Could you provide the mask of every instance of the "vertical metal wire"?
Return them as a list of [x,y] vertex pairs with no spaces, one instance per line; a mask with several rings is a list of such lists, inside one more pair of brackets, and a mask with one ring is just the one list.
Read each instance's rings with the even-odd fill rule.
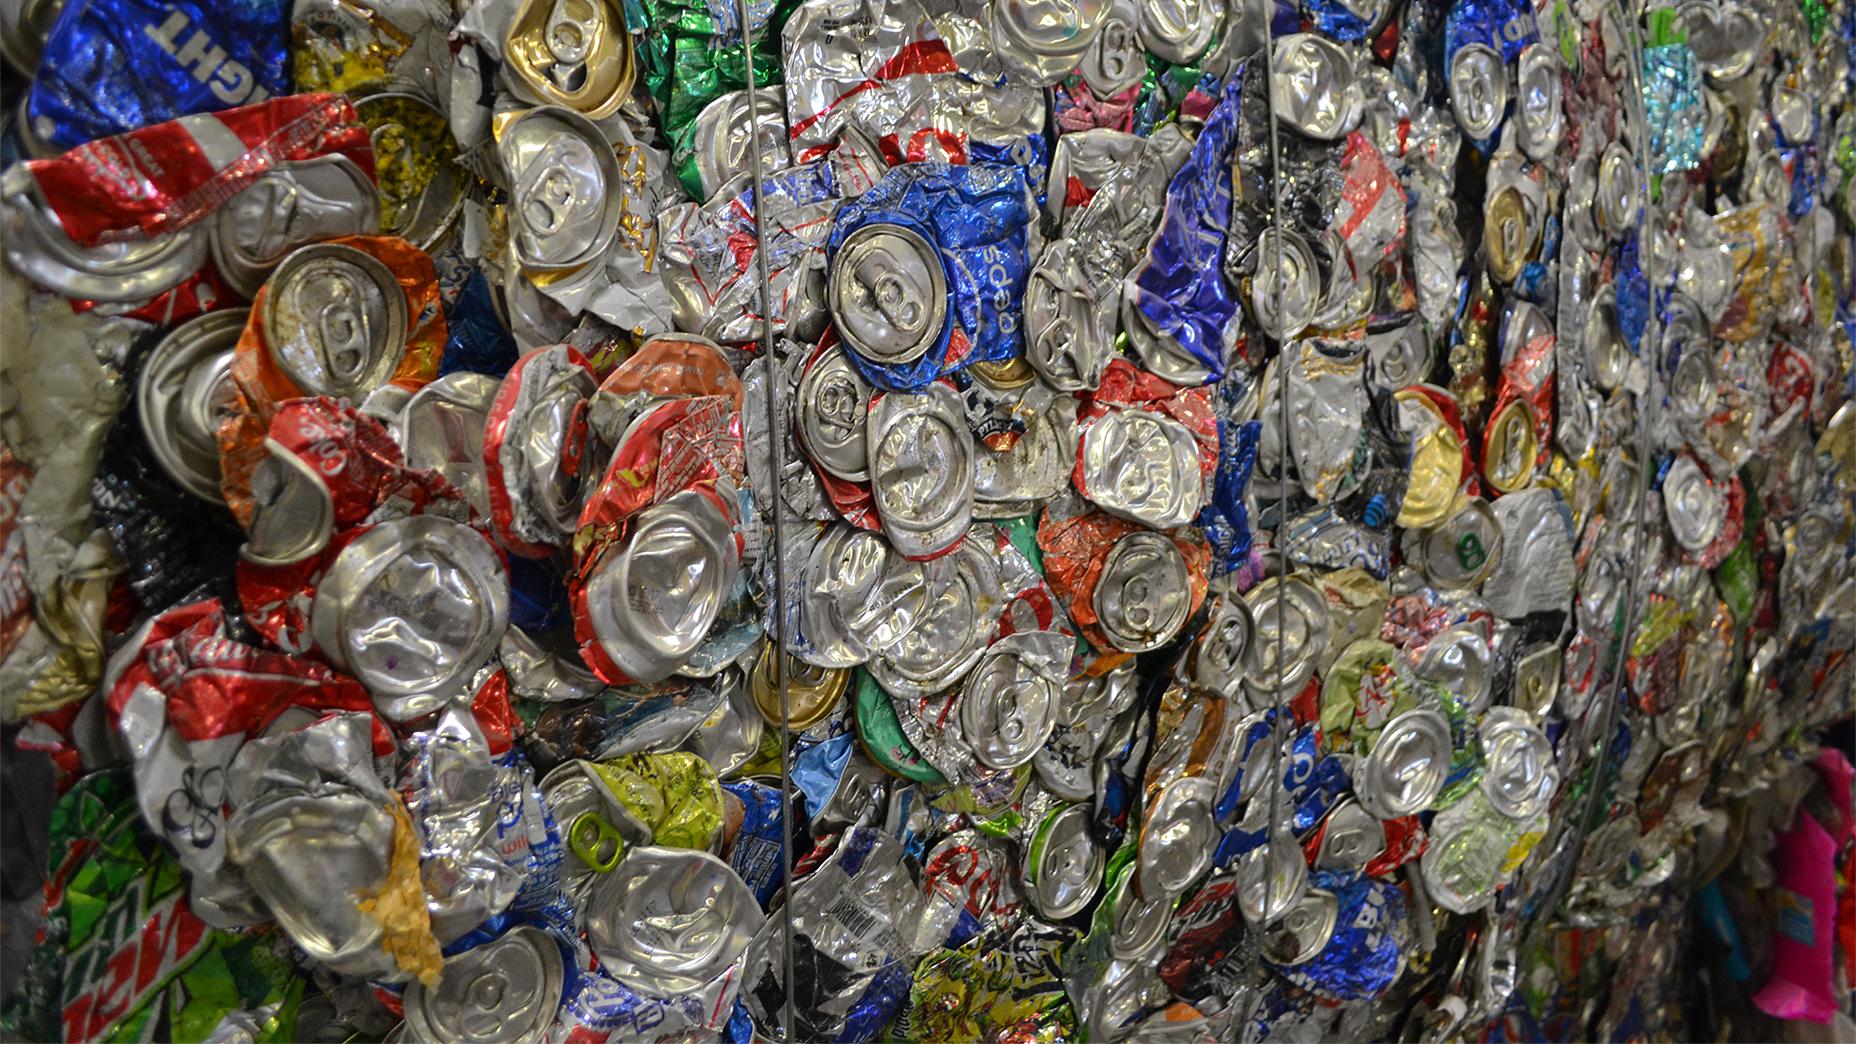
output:
[[[1571,856],[1557,874],[1548,901],[1536,909],[1535,920],[1554,917],[1577,876],[1587,840],[1608,802],[1601,800],[1613,745],[1612,731],[1630,646],[1641,615],[1639,586],[1649,523],[1647,500],[1655,423],[1661,404],[1661,327],[1657,300],[1660,284],[1654,269],[1654,252],[1650,245],[1651,199],[1647,118],[1642,95],[1642,24],[1629,18],[1621,2],[1612,0],[1612,8],[1629,48],[1625,106],[1635,132],[1632,147],[1638,162],[1640,203],[1637,225],[1637,252],[1649,294],[1648,318],[1639,342],[1638,358],[1651,364],[1651,376],[1637,406],[1637,449],[1630,501],[1638,518],[1629,529],[1630,549],[1620,635],[1613,656],[1608,688],[1599,706],[1586,711],[1601,714],[1600,726],[1592,732],[1600,746],[1591,764],[1588,788],[1578,812]],[[1523,945],[1533,938],[1531,926]]]
[[[1283,688],[1285,678],[1287,577],[1290,563],[1287,515],[1289,496],[1289,422],[1287,389],[1289,370],[1286,339],[1276,337],[1277,439],[1281,456],[1278,463],[1278,492],[1273,544],[1278,558],[1274,581],[1276,646],[1271,739],[1272,785],[1266,841],[1264,901],[1266,912],[1274,903],[1273,847],[1283,840],[1276,834],[1282,817],[1284,794],[1282,745],[1292,734]],[[1270,156],[1270,227],[1275,279],[1277,323],[1281,324],[1288,283],[1284,266],[1282,212],[1283,172],[1281,158],[1276,81],[1273,72],[1274,44],[1274,5],[1269,6],[1265,20],[1261,71],[1266,91]]]
[[777,390],[785,375],[774,350],[773,321],[764,214],[764,170],[758,143],[758,94],[755,71],[754,37],[749,0],[737,0],[744,45],[744,60],[748,114],[749,153],[753,191],[759,305],[761,318],[761,357],[764,370],[764,410],[768,437],[769,513],[771,518],[773,603],[770,658],[780,706],[781,837],[784,1013],[780,1039],[793,1041],[795,1008],[792,830],[795,822],[792,806],[791,735],[789,688],[785,659],[786,595],[783,520],[778,486],[784,474],[784,422]]

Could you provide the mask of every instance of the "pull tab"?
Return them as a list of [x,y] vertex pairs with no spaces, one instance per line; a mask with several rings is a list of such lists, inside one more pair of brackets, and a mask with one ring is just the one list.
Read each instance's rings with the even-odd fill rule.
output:
[[359,383],[365,374],[371,354],[371,334],[364,293],[346,273],[334,272],[326,277],[324,300],[316,312],[317,347],[331,388],[347,390]]
[[574,852],[593,870],[605,874],[615,868],[625,848],[625,841],[617,829],[600,814],[589,811],[576,816],[569,829],[569,843]]

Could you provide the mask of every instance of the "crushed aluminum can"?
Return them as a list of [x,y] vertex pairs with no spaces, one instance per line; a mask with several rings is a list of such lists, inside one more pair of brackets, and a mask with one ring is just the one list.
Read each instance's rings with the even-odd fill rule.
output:
[[583,478],[591,469],[583,456],[587,435],[584,416],[597,385],[588,362],[573,348],[563,345],[536,349],[519,359],[498,387],[483,427],[482,458],[489,510],[484,513],[499,544],[518,556],[538,558],[565,544],[578,520]]
[[1243,675],[1256,628],[1247,602],[1232,595],[1220,596],[1205,625],[1182,660],[1185,681],[1202,690],[1216,693],[1228,698],[1241,698]]
[[994,769],[1014,769],[1031,761],[1056,725],[1058,705],[1062,702],[1073,639],[1055,631],[1028,631],[1003,636],[986,649],[963,683],[958,712],[963,738],[981,764]]
[[1139,39],[1148,51],[1168,62],[1184,65],[1195,63],[1212,44],[1225,22],[1226,7],[1204,0],[1140,0]]
[[[1311,876],[1310,894],[1328,895],[1334,901],[1335,915],[1321,946],[1305,960],[1283,969],[1286,979],[1323,997],[1353,1001],[1377,997],[1386,992],[1405,969],[1408,945],[1407,904],[1405,893],[1396,885],[1367,878],[1317,870]],[[1311,941],[1318,933],[1311,930],[1306,934]],[[1327,918],[1322,914],[1314,928]]]
[[415,515],[368,527],[343,546],[319,582],[310,614],[312,635],[323,654],[368,687],[382,713],[397,722],[424,716],[456,696],[458,687],[495,651],[509,621],[506,570],[487,538],[478,529],[431,515]]
[[1670,531],[1680,545],[1690,551],[1701,551],[1713,543],[1727,521],[1728,499],[1707,476],[1693,457],[1685,453],[1674,458],[1661,476],[1662,502]]
[[290,252],[305,244],[353,235],[372,235],[380,230],[380,202],[373,178],[346,155],[335,154],[304,161],[279,164],[267,170],[214,212],[208,234],[212,259],[221,276],[240,296],[254,297],[258,289]]
[[707,104],[678,137],[673,156],[679,180],[697,203],[706,203],[735,178],[752,170],[752,154],[758,151],[763,171],[782,171],[792,166],[784,91],[779,84],[759,87],[752,103],[746,90],[725,93]]
[[418,982],[409,985],[404,996],[407,1039],[420,1044],[514,1042],[534,1044],[544,1039],[562,999],[565,983],[563,949],[547,931],[521,924],[493,940],[476,945],[447,959],[436,989],[428,990]]
[[358,400],[394,375],[405,353],[409,327],[408,302],[392,270],[378,258],[350,245],[324,243],[304,247],[289,255],[270,278],[257,311],[271,362],[296,386],[308,394]]
[[1309,870],[1301,850],[1287,834],[1278,833],[1241,856],[1236,869],[1238,887],[1237,904],[1246,922],[1255,927],[1267,925],[1285,915],[1298,901],[1308,886]]
[[1480,784],[1483,795],[1495,809],[1512,820],[1527,821],[1544,812],[1557,793],[1560,775],[1551,744],[1539,727],[1514,708],[1491,708],[1483,717],[1479,727],[1485,759],[1485,768]]
[[1505,540],[1500,521],[1486,501],[1479,497],[1471,497],[1458,502],[1460,506],[1439,524],[1416,535],[1416,555],[1410,555],[1414,544],[1407,543],[1407,554],[1416,559],[1425,576],[1434,584],[1443,589],[1471,590],[1481,585],[1496,568],[1504,552]]
[[889,649],[903,639],[927,610],[931,579],[940,577],[938,570],[905,558],[889,542],[870,532],[834,523],[807,555],[799,601],[800,628],[788,628],[788,651],[805,661],[823,667],[851,667]]
[[1485,44],[1471,42],[1456,48],[1449,60],[1448,77],[1450,104],[1459,125],[1470,138],[1480,142],[1489,140],[1500,125],[1509,101],[1510,89],[1507,67],[1500,52]]
[[1249,283],[1249,300],[1253,319],[1266,334],[1280,341],[1288,341],[1300,335],[1312,322],[1321,298],[1322,277],[1313,250],[1299,233],[1288,228],[1272,227],[1261,230],[1249,252],[1253,270]]
[[234,349],[245,324],[245,313],[234,310],[196,317],[168,332],[149,353],[136,383],[137,414],[145,438],[163,470],[179,487],[207,502],[221,501],[217,432],[221,416],[231,399],[230,368]]
[[1325,596],[1302,576],[1268,578],[1245,594],[1253,629],[1246,660],[1249,670],[1244,683],[1247,690],[1273,703],[1272,694],[1287,698],[1300,691],[1325,660],[1332,619]]
[[850,482],[869,481],[868,439],[870,403],[874,391],[863,379],[840,346],[824,348],[807,366],[797,389],[798,432],[801,446],[816,465],[840,479]]
[[1025,889],[1035,907],[1048,919],[1059,922],[1077,914],[1093,900],[1100,886],[1104,853],[1091,831],[1090,814],[1087,805],[1071,804],[1053,809],[1033,832],[1024,860]]
[[1099,300],[1083,269],[1073,239],[1053,239],[1030,274],[1025,297],[1026,360],[1053,389],[1066,392],[1094,390],[1114,353],[1115,327],[1112,303]]
[[741,981],[734,970],[765,918],[755,897],[727,863],[705,852],[646,846],[628,850],[615,869],[597,881],[589,901],[587,938],[604,971],[626,986],[644,995],[665,997],[701,993],[704,1013],[728,1012]]
[[502,127],[495,146],[510,190],[510,244],[515,261],[530,272],[562,272],[583,268],[605,253],[616,237],[626,195],[618,190],[621,176],[617,158],[596,127],[582,115],[561,107],[541,107],[525,112]]
[[741,540],[734,530],[734,510],[712,490],[698,488],[680,491],[644,509],[628,521],[624,539],[598,552],[584,567],[573,586],[577,638],[588,665],[607,683],[655,682],[671,675],[692,655],[719,614],[740,567]]
[[433,470],[462,492],[478,516],[489,518],[490,506],[484,466],[485,428],[501,382],[481,374],[462,371],[444,375],[413,394],[395,416],[393,431],[408,467]]
[[1440,711],[1417,707],[1393,718],[1378,734],[1364,758],[1356,763],[1355,774],[1359,803],[1380,820],[1396,819],[1428,808],[1443,790],[1450,767],[1453,747],[1450,723]]
[[936,383],[919,393],[889,392],[875,399],[871,405],[866,438],[868,465],[875,506],[888,540],[905,556],[918,559],[934,558],[957,545],[965,536],[973,515],[973,441],[966,428],[957,395],[947,385]]
[[1544,42],[1534,42],[1523,49],[1517,61],[1515,88],[1519,148],[1535,162],[1547,162],[1559,147],[1565,133],[1566,121],[1563,105],[1564,88],[1560,54]]
[[563,3],[558,0],[520,0],[508,17],[507,30],[502,43],[506,81],[515,92],[540,105],[562,107],[590,120],[601,120],[615,113],[631,92],[636,72],[632,38],[621,6],[606,0],[582,4]]
[[782,675],[785,681],[785,717],[792,732],[806,732],[826,719],[844,700],[849,687],[850,671],[814,666],[776,649],[770,641],[763,644],[749,677],[749,690],[758,715],[769,725],[780,725],[783,715],[780,681]]
[[1097,625],[1109,639],[1111,646],[1126,652],[1143,652],[1158,648],[1175,638],[1192,611],[1192,585],[1188,564],[1174,542],[1162,534],[1137,530],[1121,537],[1108,549],[1090,599]]
[[1201,777],[1187,777],[1173,781],[1157,794],[1142,823],[1135,881],[1140,896],[1151,898],[1180,895],[1211,868],[1219,836],[1214,810],[1218,794],[1214,781]]
[[1156,529],[1175,528],[1195,518],[1206,497],[1198,446],[1191,430],[1172,418],[1139,409],[1114,409],[1080,423],[1074,482],[1078,490],[1106,511]]
[[[1360,79],[1355,75],[1353,61],[1342,47],[1316,33],[1298,33],[1277,38],[1272,51],[1271,77],[1274,81],[1272,96],[1283,108],[1276,114],[1285,124],[1307,137],[1320,140],[1337,140],[1358,126],[1365,105]],[[1260,263],[1266,265],[1271,263],[1266,256]]]
[[1091,0],[1072,6],[1057,5],[1049,0],[1008,0],[988,5],[990,33],[997,58],[1014,77],[1037,86],[1051,86],[1069,75],[1091,48],[1112,7],[1111,0]]
[[[458,165],[458,147],[443,113],[422,95],[403,91],[381,91],[355,100],[356,115],[369,129],[374,155],[379,197],[381,234],[402,238],[431,253],[458,225],[467,201],[466,177]],[[342,0],[326,0],[329,7],[346,10]],[[303,17],[303,7],[297,8],[296,17]]]
[[1261,950],[1265,959],[1278,966],[1294,966],[1308,963],[1325,948],[1335,933],[1339,912],[1339,901],[1335,894],[1323,888],[1311,885],[1286,912],[1262,926]]

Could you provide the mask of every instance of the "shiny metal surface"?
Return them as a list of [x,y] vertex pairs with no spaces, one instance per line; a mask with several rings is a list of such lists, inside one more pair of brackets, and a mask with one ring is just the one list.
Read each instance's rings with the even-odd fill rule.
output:
[[305,393],[357,400],[392,376],[404,355],[409,318],[406,296],[390,269],[373,256],[350,246],[323,243],[303,247],[290,254],[271,276],[259,315],[272,361]]
[[374,181],[346,156],[335,154],[307,161],[278,164],[264,172],[212,214],[209,236],[212,258],[218,270],[235,291],[249,299],[290,252],[306,244],[350,235],[378,233],[380,226],[380,202]]
[[244,310],[232,310],[200,316],[175,328],[157,343],[145,360],[135,388],[138,423],[156,461],[177,485],[200,499],[215,503],[222,502],[217,429],[235,393],[230,377],[233,352],[247,319]]

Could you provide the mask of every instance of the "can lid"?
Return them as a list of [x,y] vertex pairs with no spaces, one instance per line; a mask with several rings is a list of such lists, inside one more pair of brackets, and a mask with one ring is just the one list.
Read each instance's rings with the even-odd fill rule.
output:
[[1544,229],[1544,222],[1535,220],[1535,214],[1517,184],[1506,184],[1491,192],[1485,206],[1484,240],[1491,276],[1500,283],[1511,284],[1518,278],[1537,248]]
[[1210,46],[1224,22],[1225,5],[1214,0],[1140,0],[1139,38],[1148,51],[1175,65],[1186,65],[1195,62]]
[[602,551],[588,567],[580,600],[597,647],[609,664],[634,682],[653,683],[671,675],[701,645],[735,583],[741,561],[732,522],[715,496],[687,488],[643,510],[632,519],[623,541]]
[[470,526],[431,515],[416,515],[372,525],[345,545],[319,583],[311,609],[311,633],[318,646],[335,666],[355,676],[374,696],[380,712],[397,722],[419,717],[442,705],[494,653],[508,623],[508,581],[501,561],[487,538]]
[[1318,588],[1300,575],[1269,577],[1247,592],[1246,598],[1254,628],[1247,659],[1250,670],[1244,684],[1254,693],[1269,694],[1276,692],[1280,657],[1280,695],[1291,696],[1307,684],[1329,643],[1332,621],[1326,600]]
[[[1093,390],[1100,382],[1103,372],[1114,353],[1113,302],[1099,302],[1081,267],[1075,239],[1053,239],[1029,275],[1023,304],[1026,362],[1055,390],[1070,392]],[[1109,22],[1110,31],[1121,23]]]
[[142,432],[164,473],[183,489],[202,500],[222,503],[217,432],[221,415],[237,393],[229,375],[235,349],[247,319],[244,309],[204,314],[182,324],[161,338],[145,359],[136,386],[137,416]]
[[1178,897],[1170,895],[1142,896],[1134,886],[1135,866],[1130,864],[1115,879],[1110,896],[1113,909],[1112,930],[1109,942],[1112,956],[1121,960],[1137,960],[1154,952],[1165,938]]
[[1052,630],[1013,633],[991,644],[964,680],[958,711],[962,732],[978,761],[992,769],[1008,770],[1030,762],[1052,732],[1064,690],[1073,638]]
[[972,436],[966,426],[957,392],[939,381],[916,393],[889,392],[876,400],[869,415],[868,462],[873,501],[888,539],[905,557],[922,558],[938,555],[961,540],[972,521],[974,472]]
[[563,106],[596,121],[615,113],[631,92],[636,72],[632,40],[622,8],[613,0],[593,0],[583,3],[566,3],[561,0],[521,0],[514,12],[503,44],[504,66],[512,87],[541,103]]
[[431,252],[460,219],[466,201],[465,176],[457,161],[457,146],[444,113],[424,97],[410,92],[384,91],[353,99],[356,116],[370,131],[379,186],[381,233],[407,240],[420,250]]
[[1029,878],[1027,885],[1033,902],[1044,916],[1053,921],[1064,920],[1081,911],[1095,896],[1100,886],[1105,853],[1092,833],[1090,807],[1082,804],[1067,804],[1053,810],[1040,823],[1030,843],[1025,866]]
[[1684,453],[1674,458],[1662,479],[1662,500],[1672,535],[1683,548],[1692,552],[1700,551],[1712,543],[1727,519],[1727,499],[1721,490],[1715,487],[1691,455]]
[[141,237],[89,247],[78,246],[66,233],[54,214],[27,192],[8,194],[0,204],[0,248],[10,266],[33,283],[71,299],[115,303],[143,302],[158,296],[200,270],[209,257],[209,240],[205,225],[190,225],[151,239]]
[[814,462],[835,477],[851,482],[864,482],[869,478],[867,438],[870,399],[875,391],[866,383],[840,347],[833,344],[809,365],[801,379],[795,400],[798,411],[800,444]]
[[893,646],[914,627],[926,607],[930,591],[923,564],[907,559],[879,535],[842,523],[830,524],[807,556],[799,602],[800,619],[804,634],[804,647],[795,651],[805,660],[824,666],[853,666]]
[[510,248],[518,265],[533,272],[574,270],[601,256],[614,240],[627,199],[615,154],[596,127],[579,113],[557,106],[542,106],[523,113],[503,127],[496,141],[497,154],[509,182]]
[[1115,648],[1127,652],[1143,652],[1158,648],[1175,638],[1190,613],[1190,579],[1187,564],[1178,547],[1166,535],[1147,530],[1139,530],[1123,535],[1109,548],[1090,599],[1100,629]]
[[1322,281],[1317,261],[1310,246],[1300,234],[1290,229],[1272,226],[1259,232],[1252,253],[1254,264],[1250,296],[1253,318],[1267,335],[1279,341],[1287,341],[1299,335],[1312,321],[1321,298]]
[[1517,59],[1518,142],[1523,152],[1535,162],[1545,162],[1559,146],[1564,130],[1562,61],[1558,51],[1544,41],[1537,41],[1524,46]]
[[1078,64],[1077,69],[1087,87],[1099,98],[1113,97],[1139,83],[1146,71],[1145,49],[1138,33],[1141,11],[1135,0],[1112,0],[1097,32]]
[[283,163],[262,172],[236,195],[214,211],[210,220],[209,240],[215,267],[238,294],[250,299],[290,251],[305,244],[352,235],[377,233],[380,226],[380,199],[374,181],[347,155],[331,154],[304,161]]
[[765,170],[782,170],[792,165],[786,118],[786,98],[784,84],[759,85],[750,102],[750,92],[741,89],[724,94],[705,105],[693,123],[690,151],[702,196],[697,202],[706,202],[734,177],[750,169],[752,148],[760,153]]
[[1176,897],[1210,868],[1220,835],[1213,810],[1217,797],[1215,783],[1205,777],[1184,777],[1165,786],[1156,797],[1141,828],[1136,888],[1149,898]]
[[1362,806],[1381,820],[1395,819],[1423,810],[1437,798],[1449,772],[1454,751],[1449,722],[1439,710],[1420,707],[1394,717],[1376,737],[1370,753],[1356,765],[1356,793]]
[[1639,169],[1630,151],[1622,141],[1614,140],[1606,145],[1599,157],[1595,198],[1595,213],[1600,231],[1615,240],[1625,237],[1635,228],[1642,203]]
[[846,237],[833,258],[826,301],[845,344],[861,355],[881,365],[903,365],[921,358],[937,343],[948,319],[948,288],[946,272],[936,248],[918,232],[900,225],[877,222],[860,227]]
[[1297,33],[1277,38],[1272,54],[1273,97],[1279,107],[1276,114],[1293,129],[1310,138],[1332,141],[1341,137],[1358,125],[1365,98],[1350,55],[1339,45],[1316,33]]
[[1266,925],[1281,917],[1294,907],[1308,887],[1308,867],[1300,847],[1287,834],[1276,834],[1241,857],[1236,869],[1239,883],[1238,898],[1239,908],[1246,921],[1253,925]]
[[1484,476],[1497,493],[1512,493],[1528,487],[1532,483],[1540,448],[1534,408],[1529,400],[1517,396],[1509,401],[1491,420],[1485,438],[1482,463]]
[[1494,655],[1482,623],[1470,621],[1451,625],[1433,635],[1420,646],[1407,648],[1406,659],[1413,677],[1436,685],[1456,695],[1471,712],[1479,713],[1486,708],[1493,693],[1495,670]]
[[1321,842],[1313,865],[1319,869],[1359,873],[1385,849],[1385,834],[1381,822],[1351,796],[1344,796],[1330,810],[1323,827]]
[[1084,0],[1076,4],[1065,0],[997,0],[987,5],[996,57],[1017,77],[1035,86],[1050,86],[1069,76],[1092,45],[1110,9],[1110,0]]
[[752,892],[728,864],[707,852],[649,846],[629,849],[616,868],[596,883],[586,922],[587,939],[604,970],[626,986],[648,997],[670,997],[699,990],[728,974],[766,918]]
[[1187,680],[1197,688],[1231,698],[1239,698],[1254,627],[1248,603],[1233,594],[1218,598],[1207,622],[1194,642],[1187,663]]
[[1483,794],[1497,811],[1514,820],[1527,821],[1546,810],[1557,790],[1560,776],[1552,745],[1545,734],[1521,712],[1512,707],[1496,707],[1486,713],[1479,726],[1485,761],[1484,773],[1480,783]]
[[993,631],[1004,596],[997,563],[991,554],[978,546],[982,541],[966,540],[944,558],[932,561],[924,571],[927,592],[917,621],[889,647],[872,656],[866,667],[890,695],[905,699],[919,699],[942,693],[964,676],[979,660]]
[[315,555],[328,545],[334,530],[334,502],[324,478],[306,461],[270,437],[264,441],[269,454],[258,463],[251,476],[252,514],[246,528],[246,543],[240,547],[241,558],[265,566],[291,565]]
[[1433,526],[1445,519],[1456,502],[1464,480],[1464,449],[1462,437],[1431,398],[1418,388],[1405,387],[1395,393],[1404,427],[1412,431],[1410,468],[1405,495],[1396,521],[1399,526],[1413,529]]
[[1476,588],[1493,571],[1501,555],[1503,546],[1503,530],[1499,520],[1486,501],[1479,497],[1470,497],[1462,501],[1459,509],[1440,524],[1425,532],[1419,540],[1421,570],[1429,580],[1441,588],[1464,590]]
[[750,677],[750,687],[754,703],[766,723],[778,726],[781,719],[780,691],[775,666],[775,657],[784,657],[789,728],[795,732],[810,729],[828,716],[843,698],[849,686],[850,671],[813,666],[776,649],[771,641],[764,641]]
[[516,361],[499,386],[484,423],[482,457],[491,529],[498,542],[516,554],[532,558],[545,556],[550,548],[564,544],[577,524],[582,505],[583,481],[601,470],[578,461],[587,436],[582,425],[588,401],[598,387],[590,367],[577,351],[563,344],[535,349]]
[[296,386],[309,395],[322,395],[359,401],[367,392],[387,381],[399,366],[407,345],[408,307],[406,295],[391,270],[375,256],[345,244],[321,243],[300,248],[288,256],[270,277],[259,317],[271,359]]
[[1489,139],[1500,124],[1507,106],[1510,91],[1507,67],[1500,53],[1483,43],[1468,43],[1459,47],[1451,57],[1448,80],[1451,105],[1458,123],[1469,137],[1481,141]]
[[564,963],[559,945],[543,930],[523,924],[496,938],[446,958],[437,987],[429,990],[416,981],[408,985],[403,999],[408,1039],[426,1044],[517,1042],[535,1044],[544,1038],[564,995]]
[[1322,952],[1333,935],[1339,915],[1339,899],[1333,892],[1320,888],[1307,888],[1287,911],[1263,925],[1261,951],[1265,959],[1275,964],[1292,966],[1306,963]]
[[484,429],[501,383],[494,377],[461,370],[438,378],[412,394],[393,420],[392,433],[401,447],[406,467],[434,470],[462,492],[480,517],[489,517],[490,511],[484,464]]
[[1198,446],[1189,428],[1175,419],[1145,410],[1127,408],[1113,409],[1082,424],[1076,472],[1080,492],[1109,513],[1155,529],[1171,529],[1188,523],[1199,514],[1205,495]]

